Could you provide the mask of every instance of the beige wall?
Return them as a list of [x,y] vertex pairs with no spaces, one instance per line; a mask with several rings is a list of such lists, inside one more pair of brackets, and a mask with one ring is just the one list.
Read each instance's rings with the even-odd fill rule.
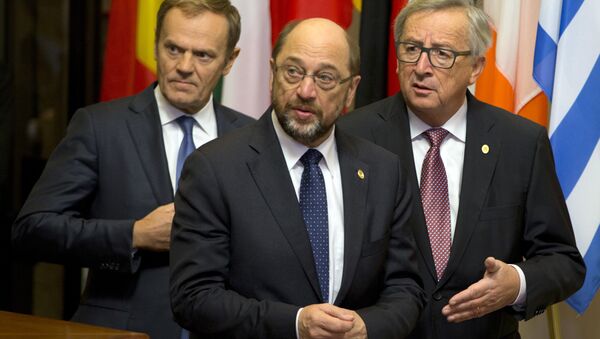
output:
[[[572,308],[565,303],[558,304],[559,314],[559,319],[562,337],[556,337],[556,339],[595,339],[600,338],[600,297],[598,293],[590,306],[583,315],[579,316]],[[539,339],[550,338],[547,320],[547,311],[542,315],[534,318],[528,321],[520,323],[520,332],[523,339]]]

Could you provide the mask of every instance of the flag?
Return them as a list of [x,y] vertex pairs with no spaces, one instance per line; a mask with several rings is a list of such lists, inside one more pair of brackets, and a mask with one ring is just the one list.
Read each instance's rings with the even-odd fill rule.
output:
[[271,23],[269,11],[269,0],[231,0],[232,4],[238,9],[242,19],[242,26],[240,39],[238,46],[241,50],[240,54],[228,75],[224,77],[221,96],[221,103],[258,119],[270,104],[269,85],[269,64],[271,48]]
[[600,35],[600,0],[542,0],[537,33],[533,75],[552,103],[549,128],[550,139],[555,158],[557,174],[566,199],[574,230],[578,248],[583,255],[587,268],[587,274],[582,288],[566,301],[580,314],[586,310],[600,285],[600,235],[598,231],[600,224]]
[[102,101],[109,100],[138,93],[154,81],[156,77],[156,64],[154,58],[154,35],[156,23],[156,14],[162,0],[120,0],[111,2],[102,76],[101,92],[100,97]]
[[547,98],[533,78],[532,73],[536,31],[540,5],[540,0],[506,0],[502,1],[485,1],[484,10],[491,18],[494,24],[492,45],[486,55],[486,66],[476,84],[475,91],[476,97],[485,102],[530,119],[544,126],[548,125],[548,111]]
[[346,29],[349,27],[352,21],[353,5],[352,0],[334,0],[320,1],[317,6],[314,0],[270,0],[270,6],[272,41],[274,43],[283,27],[289,22],[293,20],[315,17],[320,17],[330,19]]
[[394,94],[400,90],[396,70],[396,55],[393,32],[393,25],[395,18],[402,8],[407,4],[408,0],[393,0],[391,1],[363,1],[360,10],[361,22],[360,26],[361,68],[361,79],[356,96],[356,107],[360,107]]

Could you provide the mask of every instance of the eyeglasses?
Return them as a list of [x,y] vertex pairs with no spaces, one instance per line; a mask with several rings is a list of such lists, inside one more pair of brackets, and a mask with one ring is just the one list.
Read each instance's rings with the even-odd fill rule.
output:
[[448,49],[435,47],[428,48],[409,42],[400,42],[397,49],[397,57],[400,62],[409,63],[417,63],[424,51],[427,54],[429,61],[433,67],[444,69],[448,69],[452,68],[458,56],[464,56],[471,55],[473,51],[456,51]]
[[284,80],[290,85],[298,84],[307,76],[312,78],[316,85],[323,90],[330,90],[334,88],[339,84],[346,82],[354,76],[352,75],[341,80],[339,75],[326,71],[310,74],[298,66],[290,65],[280,65],[274,67],[274,71],[281,71]]

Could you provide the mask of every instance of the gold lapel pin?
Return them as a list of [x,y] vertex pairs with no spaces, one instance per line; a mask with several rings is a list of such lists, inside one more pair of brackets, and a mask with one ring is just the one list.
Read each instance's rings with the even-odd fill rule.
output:
[[357,171],[357,175],[362,181],[365,177],[365,175],[362,169],[360,169]]
[[489,146],[487,144],[483,144],[481,148],[482,153],[484,154],[488,154],[490,150]]

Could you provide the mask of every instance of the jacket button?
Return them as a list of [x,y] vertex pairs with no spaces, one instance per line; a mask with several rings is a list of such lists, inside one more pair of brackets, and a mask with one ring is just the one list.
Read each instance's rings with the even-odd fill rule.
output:
[[443,297],[441,293],[437,292],[432,295],[434,296],[432,296],[435,301],[440,301]]

